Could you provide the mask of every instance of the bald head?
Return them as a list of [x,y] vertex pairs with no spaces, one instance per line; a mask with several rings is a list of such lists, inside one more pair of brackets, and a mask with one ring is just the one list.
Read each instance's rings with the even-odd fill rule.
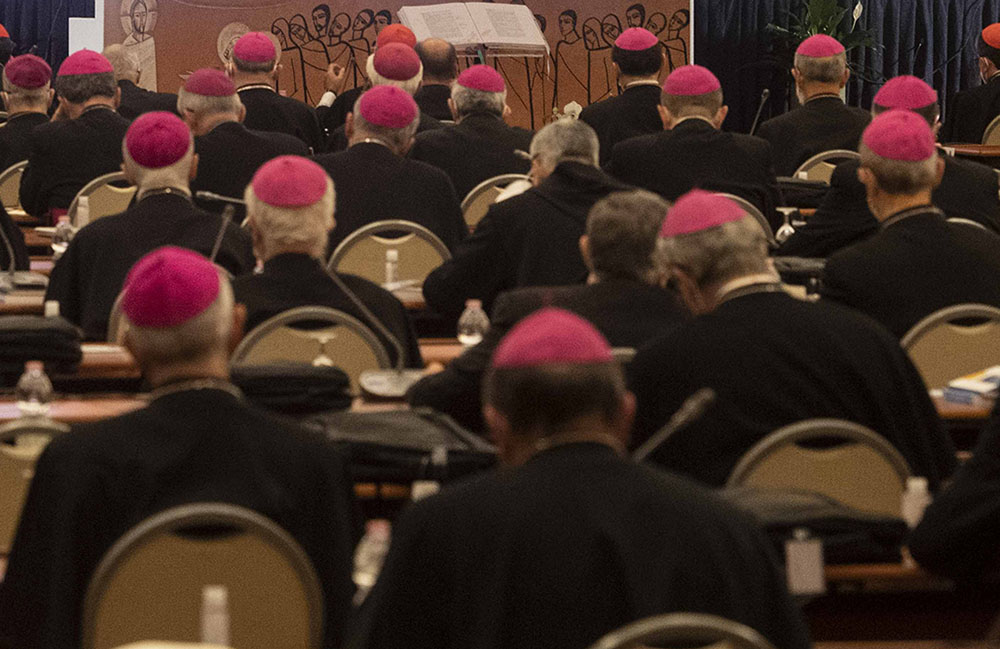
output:
[[126,80],[134,83],[138,82],[140,71],[134,59],[128,56],[123,46],[119,44],[114,44],[105,48],[102,53],[113,67],[116,81]]
[[450,85],[458,75],[458,60],[455,48],[451,43],[439,38],[430,38],[418,43],[415,49],[423,65],[424,73],[424,84],[435,84]]

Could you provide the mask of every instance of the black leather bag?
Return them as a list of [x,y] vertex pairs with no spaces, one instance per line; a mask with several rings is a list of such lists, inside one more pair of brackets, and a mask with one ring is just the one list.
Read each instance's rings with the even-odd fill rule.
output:
[[0,372],[5,387],[14,385],[22,373],[26,362],[35,360],[44,362],[46,372],[50,374],[70,374],[76,371],[82,358],[81,340],[83,332],[62,317],[45,318],[41,316],[17,315],[13,316],[0,316]]
[[259,407],[284,415],[299,416],[349,408],[352,401],[349,378],[341,369],[334,367],[315,367],[310,365],[286,363],[288,364],[248,365],[235,366],[231,370],[231,382],[242,390],[247,399]]

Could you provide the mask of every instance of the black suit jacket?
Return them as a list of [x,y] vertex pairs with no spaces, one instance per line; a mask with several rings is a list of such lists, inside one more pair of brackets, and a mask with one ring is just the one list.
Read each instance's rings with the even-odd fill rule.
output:
[[592,127],[598,135],[600,146],[600,161],[603,166],[610,160],[613,149],[616,144],[630,138],[663,131],[663,123],[657,108],[660,104],[661,90],[658,85],[638,85],[624,90],[620,95],[608,98],[590,105],[582,110],[579,119]]
[[[269,318],[296,307],[307,306],[324,306],[342,311],[366,324],[383,344],[393,362],[398,361],[395,347],[361,312],[329,276],[321,263],[307,255],[287,253],[273,257],[264,264],[263,272],[259,274],[251,273],[234,279],[232,283],[236,302],[247,306],[247,319],[244,329],[248,332]],[[417,338],[404,306],[390,292],[367,280],[353,275],[339,274],[340,279],[393,335],[404,349],[406,366],[419,369],[424,367]]]
[[942,128],[941,141],[949,143],[981,143],[986,128],[993,119],[1000,114],[1000,76],[995,76],[985,84],[957,93],[950,103],[947,119]]
[[25,211],[34,216],[44,216],[51,208],[68,209],[74,197],[85,184],[99,176],[120,170],[122,162],[122,141],[129,125],[129,121],[108,107],[92,107],[75,120],[51,122],[37,126],[32,132],[28,167],[21,179],[20,202]]
[[529,161],[514,154],[515,150],[528,151],[533,134],[525,129],[507,126],[500,117],[486,113],[467,115],[459,124],[420,133],[409,153],[410,157],[433,165],[443,170],[450,178],[460,200],[481,182],[498,175],[509,173],[527,173],[530,167]]
[[326,616],[325,647],[337,646],[349,616],[352,596],[352,552],[358,536],[358,518],[344,461],[326,440],[255,409],[221,389],[184,390],[155,399],[144,409],[100,422],[76,426],[71,433],[55,438],[46,448],[37,465],[0,593],[0,645],[29,649],[73,649],[79,647],[83,599],[90,576],[103,555],[119,537],[146,518],[171,507],[204,501],[225,502],[255,510],[281,526],[302,546],[315,568],[323,589]]
[[564,649],[588,647],[604,634],[633,620],[668,612],[693,611],[717,614],[751,626],[780,649],[807,649],[809,642],[801,613],[786,591],[785,580],[765,537],[749,517],[688,481],[624,459],[604,445],[580,443],[558,446],[538,453],[519,468],[491,473],[414,504],[396,524],[386,565],[371,596],[371,623],[364,647],[371,649],[452,649],[475,647],[534,649]]
[[[868,208],[864,186],[857,178],[858,161],[846,161],[836,166],[831,179],[830,188],[812,217],[779,247],[779,254],[806,257],[825,257],[844,247],[869,237],[878,230],[878,223]],[[998,197],[996,172],[985,165],[941,154],[946,164],[941,184],[934,190],[932,198],[935,206],[943,210],[948,218],[965,218],[981,223],[994,232],[1000,232],[1000,201]]]
[[608,279],[597,283],[560,287],[535,287],[515,290],[501,294],[493,305],[489,330],[482,341],[451,362],[443,372],[427,376],[411,388],[407,398],[412,406],[429,406],[449,415],[471,430],[483,430],[480,399],[482,377],[499,342],[514,325],[529,314],[545,306],[555,306],[573,311],[595,325],[613,346],[638,348],[684,319],[687,313],[672,292],[632,280]]
[[[346,150],[349,146],[349,143],[346,134],[345,124],[342,124],[331,132],[326,144],[328,152],[338,152]],[[444,128],[446,125],[422,111],[419,116],[419,121],[417,129],[417,134],[429,131]],[[351,108],[348,112],[353,112],[353,104]]]
[[[175,194],[158,194],[145,197],[120,214],[103,218],[88,224],[79,231],[53,269],[45,299],[59,301],[61,315],[83,329],[85,337],[90,340],[105,340],[107,332],[109,314],[129,270],[142,256],[161,246],[172,245],[191,249],[206,256],[210,255],[222,221],[219,216],[199,210],[185,197]],[[229,223],[216,262],[235,276],[250,272],[255,264],[249,235],[235,224]]]
[[[224,122],[206,134],[195,138],[195,150],[199,157],[197,175],[191,184],[192,191],[206,190],[242,200],[246,187],[259,167],[269,160],[282,155],[309,156],[309,149],[300,139],[284,133],[250,130],[238,122]],[[221,212],[225,204],[215,201],[197,201],[200,207],[215,212]],[[236,216],[241,217],[246,212],[241,206]]]
[[447,102],[451,95],[451,89],[450,85],[442,84],[427,84],[420,87],[414,95],[414,99],[422,112],[438,120],[445,120],[449,121],[454,120]]
[[981,303],[1000,307],[1000,236],[968,225],[947,223],[940,211],[925,209],[882,227],[880,231],[868,239],[841,250],[828,259],[824,272],[821,291],[823,297],[855,308],[878,320],[900,338],[921,319],[942,308],[961,303]]
[[28,159],[32,140],[32,132],[36,126],[47,123],[49,119],[48,115],[42,113],[27,112],[12,115],[0,129],[0,172],[19,162]]
[[415,222],[429,229],[440,238],[449,249],[453,249],[465,237],[467,230],[454,189],[444,172],[424,163],[399,157],[386,147],[376,143],[359,143],[346,151],[319,156],[314,160],[324,167],[334,181],[336,192],[335,227],[330,235],[329,244],[331,253],[346,236],[366,224],[380,220],[399,219]]
[[718,130],[702,119],[687,119],[670,130],[629,139],[615,146],[607,170],[622,181],[655,192],[671,202],[694,188],[737,194],[753,202],[776,227],[780,222],[774,210],[782,201],[774,170],[770,144],[760,138]]
[[701,417],[675,433],[649,457],[658,464],[718,487],[723,485],[740,457],[755,443],[781,426],[811,418],[834,417],[866,425],[895,445],[917,475],[926,476],[933,488],[952,473],[955,463],[954,450],[937,417],[923,382],[896,340],[886,330],[865,316],[830,303],[809,303],[779,292],[745,294],[725,301],[712,312],[693,318],[640,351],[629,367],[629,384],[638,401],[633,442],[638,446],[661,428],[688,397],[703,387],[711,387],[718,396]]
[[834,149],[857,150],[862,132],[871,119],[870,113],[859,108],[845,105],[839,97],[824,96],[810,100],[800,107],[762,123],[756,134],[771,143],[774,159],[775,172],[780,176],[792,176],[801,164],[814,155]]
[[118,109],[118,113],[130,121],[142,114],[155,111],[165,111],[178,114],[176,94],[155,92],[144,89],[127,80],[121,80],[116,83],[121,90],[121,99]]
[[248,129],[260,131],[269,131],[289,134],[301,140],[316,153],[324,151],[325,141],[314,109],[301,101],[280,95],[271,89],[255,87],[239,90],[239,96],[246,109],[244,124]]
[[563,162],[538,186],[500,203],[492,205],[474,232],[455,250],[453,258],[431,273],[425,281],[423,291],[427,304],[437,312],[450,317],[461,313],[468,298],[481,299],[487,311],[501,292],[519,287],[565,285],[583,282],[588,273],[579,251],[579,237],[584,233],[587,215],[594,204],[609,193],[629,188],[595,168],[578,162]]
[[353,112],[354,106],[357,100],[366,89],[363,87],[357,87],[346,90],[338,96],[330,107],[317,109],[322,129],[328,138],[332,133],[345,124],[347,114]]

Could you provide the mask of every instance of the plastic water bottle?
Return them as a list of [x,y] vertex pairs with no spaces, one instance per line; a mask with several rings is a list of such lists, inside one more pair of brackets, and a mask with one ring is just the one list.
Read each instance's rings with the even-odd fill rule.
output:
[[384,286],[390,290],[394,287],[392,286],[397,280],[397,274],[399,254],[397,249],[389,249],[386,251],[385,274],[385,279]]
[[58,260],[66,250],[75,233],[73,226],[71,224],[68,216],[60,216],[53,234],[51,246],[53,250],[53,260]]
[[929,492],[927,478],[916,476],[907,478],[906,488],[902,496],[901,509],[901,516],[911,529],[915,528],[923,517],[925,509],[930,505],[932,498]]
[[28,361],[25,365],[25,370],[18,382],[15,391],[17,406],[22,416],[27,417],[33,417],[44,416],[48,414],[53,392],[52,384],[45,372],[42,361]]
[[391,526],[388,520],[381,519],[376,519],[366,522],[366,532],[356,548],[354,559],[354,568],[353,579],[357,588],[354,601],[356,605],[360,605],[376,582],[389,548],[391,533]]
[[202,590],[201,619],[201,643],[217,645],[229,645],[230,629],[230,618],[228,608],[228,591],[226,587],[221,585],[205,585]]
[[78,200],[75,221],[78,228],[81,228],[89,223],[89,196],[81,196]]
[[479,299],[470,299],[466,301],[466,306],[458,321],[458,327],[457,336],[460,343],[466,347],[478,344],[482,339],[489,327],[490,323]]

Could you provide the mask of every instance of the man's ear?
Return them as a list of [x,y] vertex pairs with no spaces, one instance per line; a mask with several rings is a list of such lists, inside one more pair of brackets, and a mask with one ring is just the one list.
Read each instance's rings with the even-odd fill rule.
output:
[[232,326],[230,332],[228,344],[228,351],[230,355],[236,348],[243,337],[247,312],[245,304],[234,303]]
[[241,103],[239,112],[239,116],[237,121],[240,123],[243,123],[245,119],[246,113],[246,106]]
[[636,415],[637,403],[635,395],[631,392],[625,392],[621,398],[618,416],[614,426],[614,434],[622,443],[625,448],[628,448],[631,436],[631,432]]
[[447,104],[453,120],[457,123],[459,121],[458,116],[457,109],[455,103],[452,98],[449,97],[447,100]]
[[401,148],[399,155],[404,158],[415,142],[415,137],[411,136],[408,140]]
[[694,279],[685,271],[676,267],[671,270],[671,275],[674,285],[682,300],[688,308],[690,312],[696,315],[710,311],[709,305]]
[[940,156],[936,156],[936,168],[934,184],[935,188],[939,186],[943,177],[945,170],[945,164],[944,159]]
[[194,153],[192,156],[191,164],[189,172],[189,180],[192,181],[197,177],[199,158],[198,154]]
[[661,104],[657,104],[657,110],[659,114],[665,130],[669,130],[671,127],[672,117],[669,111],[666,107]]
[[580,236],[578,244],[582,259],[585,265],[589,271],[593,271],[592,261],[589,241],[589,237],[585,234]]
[[345,123],[345,136],[349,143],[354,136],[354,119],[353,112],[349,112],[346,116]]
[[840,83],[841,88],[845,87],[851,75],[851,72],[849,68],[845,68],[845,70]]
[[121,100],[121,91],[120,87],[116,86],[114,95],[113,100],[113,104],[116,110],[120,106]]
[[729,108],[727,105],[723,105],[717,112],[713,119],[713,123],[717,129],[721,129],[722,125],[724,122],[728,114]]

